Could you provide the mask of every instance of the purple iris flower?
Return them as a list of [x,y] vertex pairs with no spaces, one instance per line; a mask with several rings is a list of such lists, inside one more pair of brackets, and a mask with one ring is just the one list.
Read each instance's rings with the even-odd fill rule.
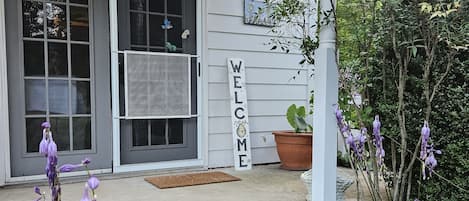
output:
[[437,165],[437,161],[434,156],[433,152],[431,152],[428,156],[425,161],[425,165],[428,167],[429,171],[429,177],[433,176],[432,175],[433,170]]
[[54,187],[52,188],[51,197],[53,201],[58,200],[58,195],[59,195],[58,191],[56,187]]
[[37,186],[34,187],[34,192],[39,195],[42,195],[40,188]]
[[346,142],[349,146],[349,148],[353,150],[355,153],[356,151],[356,146],[354,138],[352,135],[348,135],[346,141]]
[[424,164],[422,170],[423,179],[425,180],[426,178],[426,170],[424,169],[428,168],[429,176],[430,178],[432,175],[432,173],[434,169],[437,165],[438,163],[436,159],[434,154],[442,154],[441,150],[435,150],[432,143],[431,145],[427,147],[427,154],[428,154],[424,162]]
[[428,143],[430,139],[430,129],[427,121],[425,121],[423,126],[421,130],[421,136],[422,140],[421,147],[420,155],[420,159],[425,160],[427,156],[427,151]]
[[345,123],[342,113],[342,112],[339,107],[339,106],[335,104],[335,109],[334,109],[337,122],[337,124],[341,133],[346,135],[346,136],[350,135],[350,130],[349,126]]
[[86,159],[82,160],[81,164],[82,162],[82,165],[86,165],[85,166],[89,164],[91,161],[89,158],[84,158]]
[[89,189],[87,185],[86,184],[84,190],[83,195],[80,201],[91,201],[90,197],[89,196]]
[[92,190],[96,190],[94,189],[98,188],[100,182],[99,181],[96,177],[92,176],[88,179],[87,185],[88,183],[88,187]]
[[363,159],[363,155],[365,146],[367,131],[367,130],[364,126],[361,130],[360,134],[357,137],[358,142],[357,149],[357,153],[356,153],[359,159],[359,160]]
[[50,128],[51,126],[49,122],[46,121],[42,123],[41,126],[43,128]]
[[57,176],[56,168],[57,162],[58,161],[57,156],[48,156],[47,159],[46,170],[46,174],[48,178],[49,184],[51,188],[54,186],[55,186],[55,179]]
[[48,151],[47,154],[49,156],[57,156],[57,146],[55,142],[53,141],[52,136],[51,134],[50,137],[50,142],[49,140],[47,151]]
[[383,163],[384,158],[385,154],[382,141],[384,140],[384,136],[383,138],[380,133],[381,122],[379,121],[379,117],[377,114],[373,123],[374,144],[376,148],[376,154],[378,165],[379,166],[381,166]]
[[338,105],[335,105],[335,115],[338,123],[342,122],[343,120],[343,116],[341,111]]
[[44,129],[43,132],[43,137],[39,145],[39,153],[45,155],[48,153],[48,145],[47,134],[48,136],[46,129]]
[[80,164],[65,164],[59,167],[59,172],[69,172],[73,171],[78,168],[83,166]]

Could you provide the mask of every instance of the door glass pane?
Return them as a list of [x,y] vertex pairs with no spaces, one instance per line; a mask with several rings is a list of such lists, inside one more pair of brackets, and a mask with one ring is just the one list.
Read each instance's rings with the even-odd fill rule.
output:
[[166,143],[165,130],[166,124],[166,120],[151,120],[151,144],[154,145],[165,145]]
[[46,91],[45,80],[31,80],[27,79],[29,80],[25,80],[25,105],[26,113],[27,115],[40,114],[46,114],[47,109],[46,98]]
[[38,152],[39,150],[39,144],[42,139],[42,133],[41,126],[42,122],[46,121],[46,118],[26,118],[26,136],[27,152],[29,153],[34,152]]
[[[149,11],[152,12],[164,13],[165,8],[164,1],[166,0],[150,0],[149,3]],[[172,0],[167,0],[170,1]]]
[[76,41],[88,41],[89,39],[89,21],[88,8],[70,6],[70,24],[71,40]]
[[164,47],[165,45],[165,29],[162,28],[162,24],[164,23],[165,17],[160,15],[151,15],[149,16],[149,20],[150,26],[149,24],[150,32],[150,45],[153,46],[159,46]]
[[48,68],[49,72],[48,73],[50,77],[68,77],[68,65],[67,48],[67,44],[65,43],[61,43],[49,42],[48,45]]
[[48,90],[49,101],[49,110],[50,114],[69,114],[68,106],[69,102],[69,92],[68,81],[66,80],[50,80],[48,81],[49,87],[48,85],[49,91]]
[[130,14],[131,28],[131,44],[136,45],[147,45],[146,16],[146,14],[139,13],[135,13],[131,12]]
[[71,46],[71,65],[72,77],[85,78],[89,78],[90,76],[90,60],[89,45],[73,44]]
[[84,4],[88,4],[88,0],[70,0],[70,3]]
[[174,14],[181,15],[182,11],[182,4],[181,0],[168,0],[167,3],[168,4],[167,7],[167,13],[170,14]]
[[90,114],[91,112],[91,105],[90,101],[91,97],[90,96],[90,85],[88,81],[72,81],[72,100],[72,113],[75,114]]
[[43,42],[33,41],[24,41],[24,70],[25,76],[44,76],[45,67],[44,58],[44,44]]
[[51,125],[51,129],[53,136],[54,141],[56,142],[58,151],[63,151],[70,150],[70,139],[69,132],[70,134],[69,125],[69,118],[67,117],[51,117],[50,120]]
[[168,126],[168,132],[169,144],[183,144],[183,120],[179,119],[169,119]]
[[73,120],[73,149],[76,150],[82,150],[91,149],[91,118],[89,117],[74,117]]
[[47,26],[48,38],[53,39],[59,39],[66,40],[67,38],[67,33],[66,28],[67,30],[66,15],[66,7],[65,5],[61,5],[49,3],[46,3],[45,6],[47,22]]
[[177,46],[175,47],[181,48],[182,46],[182,40],[181,36],[182,32],[182,22],[181,18],[173,17],[168,17],[168,19],[172,22],[173,26],[173,28],[168,30],[167,34],[168,40],[167,42],[172,43],[170,44]]
[[44,36],[44,14],[42,2],[28,1],[23,0],[23,34],[24,37],[41,38],[45,37]]
[[133,120],[132,123],[132,130],[133,146],[147,146],[148,144],[148,121],[146,120]]
[[[130,0],[130,9],[133,10],[145,11],[146,9],[146,0]],[[153,0],[150,0],[150,5],[152,1]]]

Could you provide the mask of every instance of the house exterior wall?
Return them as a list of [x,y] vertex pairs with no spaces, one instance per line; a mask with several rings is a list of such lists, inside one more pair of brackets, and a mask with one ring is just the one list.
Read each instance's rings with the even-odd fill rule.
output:
[[[203,158],[208,168],[233,166],[233,155],[230,108],[230,101],[228,83],[227,58],[239,58],[244,59],[246,67],[246,76],[247,92],[253,164],[279,162],[272,133],[273,130],[286,130],[290,128],[285,118],[285,111],[290,104],[304,105],[308,103],[308,84],[311,80],[306,71],[297,64],[302,58],[300,54],[296,53],[285,54],[277,51],[271,51],[270,46],[265,45],[273,35],[269,32],[270,28],[244,24],[244,0],[202,0],[201,7],[198,11],[203,13],[201,17],[203,22],[198,29],[202,39],[199,44],[204,64],[203,76],[202,95],[207,100],[206,107],[201,110],[204,128],[199,137],[203,138]],[[9,179],[9,152],[8,105],[6,75],[6,54],[0,54],[0,127],[4,131],[0,133],[0,187]],[[0,0],[0,52],[5,49],[5,38],[3,0]],[[294,81],[293,76],[297,75],[298,70],[302,72]]]
[[[246,67],[246,79],[252,155],[253,164],[279,162],[272,131],[273,130],[286,130],[290,128],[285,118],[286,109],[290,104],[305,105],[308,100],[307,72],[297,64],[301,59],[301,55],[293,53],[287,54],[270,50],[271,46],[265,45],[273,35],[268,32],[271,28],[244,24],[244,0],[207,0],[207,13],[205,13],[207,22],[205,44],[207,49],[206,62],[208,66],[208,164],[209,168],[229,166],[233,166],[233,150],[231,128],[230,101],[228,83],[227,58],[239,58],[244,59]],[[301,73],[296,80],[291,79],[301,68]]]

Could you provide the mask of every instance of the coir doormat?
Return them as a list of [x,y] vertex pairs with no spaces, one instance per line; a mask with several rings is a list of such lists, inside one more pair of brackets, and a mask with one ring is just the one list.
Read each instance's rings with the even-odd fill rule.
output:
[[164,176],[149,177],[145,178],[145,182],[146,181],[157,187],[161,189],[170,188],[198,185],[200,185],[213,183],[217,183],[235,181],[240,181],[241,179],[225,173],[217,171],[214,172],[195,173],[178,175]]

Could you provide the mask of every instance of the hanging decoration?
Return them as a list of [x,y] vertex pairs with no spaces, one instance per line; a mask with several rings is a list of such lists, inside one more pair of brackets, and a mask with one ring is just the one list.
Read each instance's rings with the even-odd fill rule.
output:
[[188,29],[186,29],[182,32],[181,37],[183,39],[188,39],[188,38],[190,34],[190,30]]
[[173,24],[172,26],[171,21],[166,18],[161,26],[162,29],[167,30],[171,29],[173,28]]
[[177,47],[169,42],[166,42],[165,46],[168,50],[169,52],[173,52],[177,51]]

